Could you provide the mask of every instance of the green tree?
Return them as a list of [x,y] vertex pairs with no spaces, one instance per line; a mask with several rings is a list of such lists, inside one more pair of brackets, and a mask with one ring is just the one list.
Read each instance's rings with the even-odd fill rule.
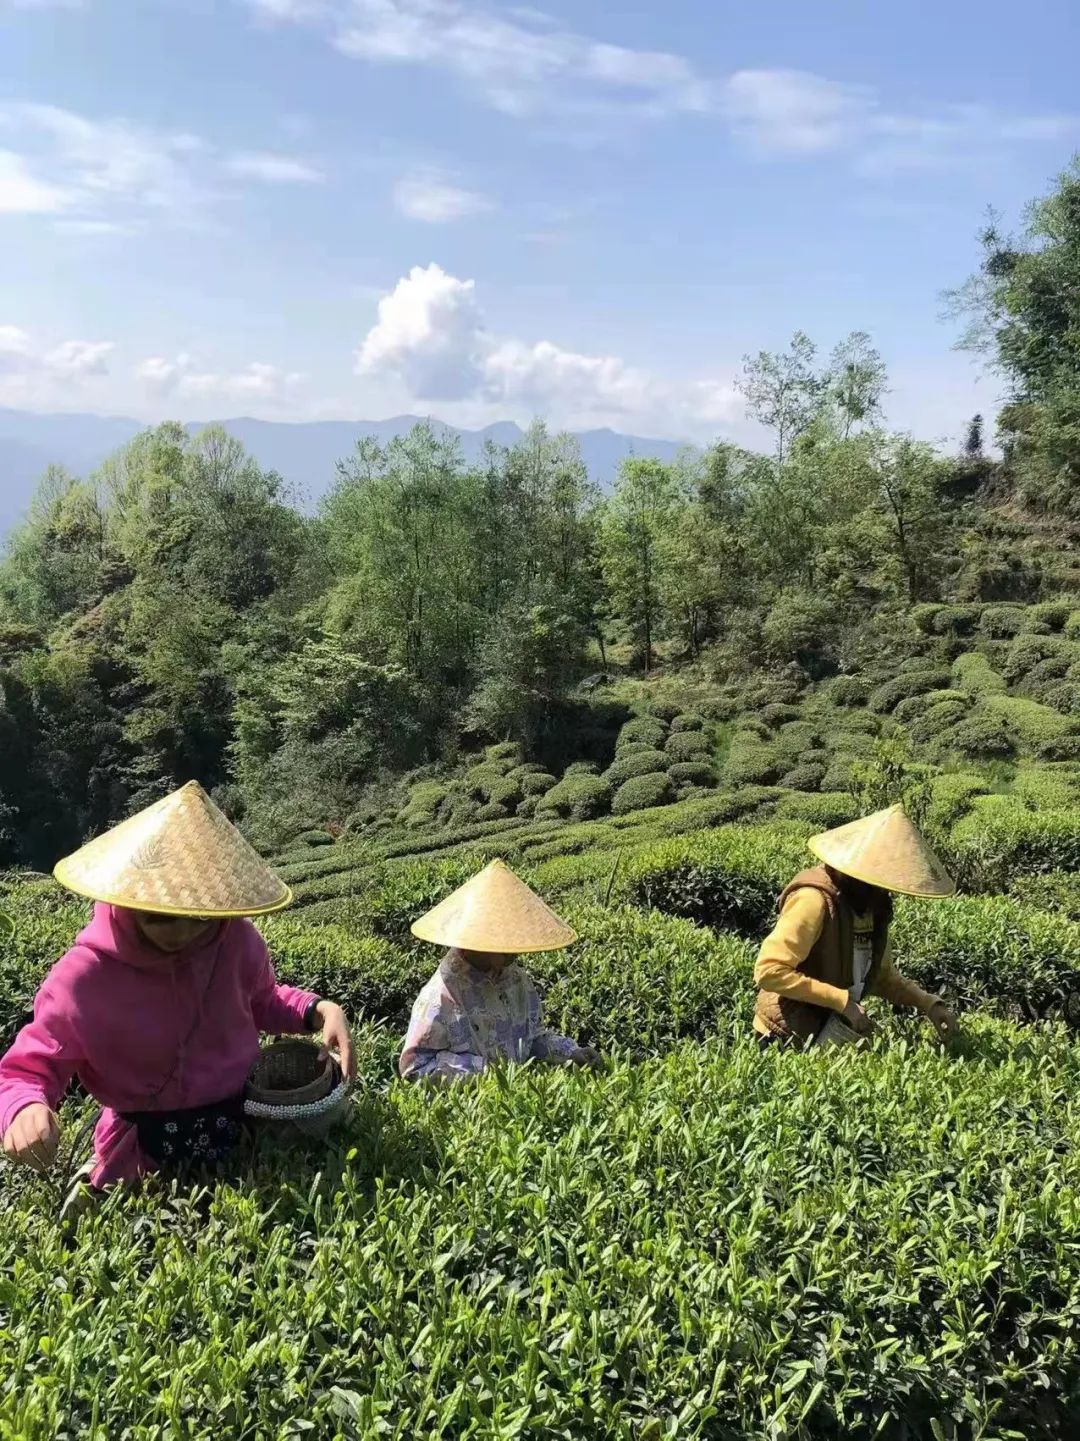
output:
[[827,382],[838,417],[838,425],[841,437],[847,439],[856,425],[877,423],[881,416],[883,398],[886,392],[887,372],[882,356],[873,346],[868,333],[857,331],[852,333],[834,349],[830,360]]
[[679,486],[672,468],[656,460],[632,458],[622,464],[614,493],[606,506],[601,533],[601,563],[614,614],[629,633],[637,656],[646,672],[652,668],[655,642],[663,631],[665,589],[669,580],[670,550],[666,542],[681,511]]
[[983,255],[979,271],[950,298],[954,312],[969,321],[960,344],[986,355],[1011,384],[1011,397],[999,416],[999,430],[1007,463],[1026,501],[1039,508],[1073,517],[1080,516],[1080,156],[1058,179],[1052,191],[1030,207],[1022,237],[1009,237],[992,217],[981,235]]
[[794,443],[819,413],[829,388],[829,377],[815,369],[816,347],[806,334],[797,330],[786,352],[759,352],[755,357],[745,356],[742,374],[736,382],[745,397],[748,413],[774,435],[776,466],[778,473],[782,471]]

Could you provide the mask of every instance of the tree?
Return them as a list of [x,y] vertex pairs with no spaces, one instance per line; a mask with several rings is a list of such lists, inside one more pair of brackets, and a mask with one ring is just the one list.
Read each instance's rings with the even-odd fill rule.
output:
[[745,356],[742,375],[736,382],[745,397],[749,414],[775,435],[777,472],[782,471],[794,441],[805,431],[819,411],[829,383],[828,376],[819,374],[815,368],[816,346],[802,331],[796,331],[786,353],[760,351],[756,357]]
[[983,418],[981,414],[975,414],[969,423],[964,445],[964,454],[970,460],[977,460],[983,458]]
[[615,614],[629,631],[638,659],[647,673],[652,667],[655,642],[661,632],[664,618],[663,600],[671,556],[664,541],[672,529],[679,510],[679,491],[672,468],[656,460],[632,458],[622,463],[616,488],[606,508],[601,531],[601,558],[603,573]]
[[466,709],[466,728],[493,738],[519,740],[528,754],[534,753],[569,688],[581,676],[584,634],[579,618],[568,612],[556,587],[548,600],[528,607],[511,606],[499,614],[484,640],[479,668],[480,681]]
[[909,602],[913,604],[930,598],[938,564],[945,550],[950,520],[942,501],[941,491],[947,468],[929,446],[905,436],[880,436],[874,448],[873,461],[879,486],[879,506],[885,522],[885,534],[888,548],[902,575]]
[[856,425],[876,423],[880,418],[887,377],[884,361],[865,332],[858,331],[852,333],[833,350],[828,371],[832,399],[837,411],[841,436],[846,440]]
[[476,547],[473,520],[479,501],[477,476],[464,468],[456,439],[437,436],[429,425],[418,425],[405,437],[394,439],[384,448],[370,440],[360,441],[350,459],[340,464],[338,481],[321,508],[330,562],[338,576],[356,579],[353,591],[362,604],[353,621],[355,634],[364,633],[389,664],[401,666],[410,674],[433,683],[459,681],[470,674],[479,620],[478,579],[484,556]]
[[1006,235],[992,216],[981,236],[983,258],[977,274],[949,297],[953,312],[969,321],[959,344],[990,357],[992,364],[1010,383],[1011,395],[998,420],[1006,460],[1025,500],[1043,510],[1073,517],[1080,516],[1080,161],[1078,157],[1059,178],[1050,193],[1030,206],[1024,233],[1019,239]]

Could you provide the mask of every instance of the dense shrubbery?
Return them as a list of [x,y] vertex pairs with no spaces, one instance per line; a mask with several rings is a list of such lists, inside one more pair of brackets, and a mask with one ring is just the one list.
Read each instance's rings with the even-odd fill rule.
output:
[[617,816],[661,805],[671,797],[671,782],[667,774],[661,771],[642,774],[627,780],[616,790],[612,803],[612,813]]
[[679,785],[712,786],[716,784],[716,775],[713,766],[706,761],[689,761],[669,765],[668,774],[672,781]]
[[949,685],[950,674],[935,667],[901,674],[877,687],[869,697],[869,708],[879,714],[890,714],[901,700],[930,691],[944,688]]
[[542,797],[539,814],[553,813],[579,821],[587,820],[606,812],[609,807],[611,798],[611,786],[605,779],[584,773],[568,774]]
[[[1016,896],[898,904],[894,944],[901,969],[966,1010],[966,1036],[952,1057],[935,1049],[923,1025],[869,1002],[884,1026],[870,1053],[759,1056],[749,1031],[754,945],[774,917],[776,893],[807,860],[806,836],[856,813],[852,797],[751,789],[584,824],[514,822],[340,845],[299,859],[308,907],[261,922],[282,977],[341,998],[357,1017],[363,1084],[348,1128],[317,1149],[260,1155],[211,1187],[202,1211],[181,1186],[171,1197],[115,1198],[61,1250],[51,1222],[34,1211],[52,1195],[31,1178],[4,1185],[0,1249],[14,1268],[0,1340],[0,1427],[17,1436],[90,1429],[167,1431],[179,1404],[189,1428],[286,1434],[298,1415],[320,1429],[362,1434],[381,1421],[427,1435],[489,1434],[527,1405],[543,1434],[637,1435],[641,1407],[671,1415],[708,1379],[714,1399],[695,1403],[694,1424],[708,1424],[711,1404],[733,1438],[759,1435],[762,1416],[809,1440],[892,1414],[913,1438],[932,1437],[947,1405],[961,1422],[1065,1437],[1080,1389],[1074,1330],[1080,1274],[1074,1259],[1077,1049],[1059,1028],[978,1018],[974,1005],[1025,1018],[1059,1014],[1080,974],[1076,895],[1078,828],[1044,807],[1075,795],[1076,768],[1020,768],[1010,794],[973,813],[987,783],[975,774],[936,778],[929,824],[984,867],[983,880],[1009,876]],[[391,1082],[393,1055],[416,991],[437,964],[438,950],[408,941],[411,920],[500,851],[551,899],[583,936],[572,952],[529,958],[551,1024],[617,1056],[599,1076],[521,1069],[459,1091],[433,1094]],[[87,909],[42,882],[0,886],[16,931],[0,944],[0,1017],[15,1025],[44,969],[69,941]],[[458,845],[448,857],[378,859],[374,850],[411,845]],[[583,1406],[578,1359],[612,1372]],[[551,1347],[543,1307],[557,1307],[573,1346]],[[402,1358],[427,1358],[426,1326],[439,1332],[443,1371]],[[152,1336],[153,1386],[130,1348],[139,1335]],[[769,825],[723,826],[725,818],[776,807]],[[827,1221],[828,1247],[806,1246],[809,1213]],[[488,1399],[467,1387],[484,1346]],[[811,1338],[825,1326],[833,1337],[822,1365]],[[755,1381],[729,1367],[733,1340]],[[1023,887],[1015,870],[1054,866]],[[671,1177],[696,1177],[686,1204]],[[577,773],[558,787],[605,784]],[[549,1355],[538,1387],[535,1357]],[[22,1336],[51,1338],[28,1351]]]
[[668,763],[663,753],[653,750],[635,750],[631,753],[620,751],[617,758],[604,774],[604,779],[614,788],[633,778],[664,770]]

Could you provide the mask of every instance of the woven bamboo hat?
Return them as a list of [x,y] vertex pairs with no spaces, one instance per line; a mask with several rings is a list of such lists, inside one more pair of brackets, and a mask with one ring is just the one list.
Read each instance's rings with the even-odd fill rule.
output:
[[292,900],[291,890],[269,868],[196,782],[191,782],[100,836],[58,863],[53,874],[61,884],[85,897],[123,907],[165,915],[225,918],[256,915],[280,909]]
[[942,863],[899,804],[811,838],[809,848],[820,860],[845,875],[899,894],[930,898],[944,898],[955,894],[955,885]]
[[413,924],[411,933],[419,939],[453,948],[511,955],[563,949],[577,939],[576,933],[500,860],[496,860]]

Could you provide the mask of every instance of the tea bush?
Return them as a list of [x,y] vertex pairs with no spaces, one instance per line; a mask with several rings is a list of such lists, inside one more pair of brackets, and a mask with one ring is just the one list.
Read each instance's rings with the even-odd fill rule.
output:
[[710,755],[710,747],[707,739],[702,731],[692,730],[672,734],[667,740],[664,750],[668,759],[667,763],[696,760]]
[[802,792],[811,792],[819,789],[826,773],[826,765],[807,761],[793,768],[781,776],[779,783],[782,788]]
[[65,1245],[47,1215],[49,1192],[36,1180],[3,1191],[0,1254],[5,1324],[0,1331],[0,1429],[11,1436],[205,1435],[699,1437],[758,1438],[1068,1436],[1080,1391],[1077,1351],[1078,1060],[1057,1032],[1024,1033],[987,1021],[974,1028],[967,1055],[948,1058],[894,1026],[872,1052],[759,1057],[751,1039],[682,1047],[645,1062],[618,1057],[603,1075],[524,1069],[440,1094],[383,1081],[387,1039],[367,1029],[360,1039],[364,1085],[347,1126],[327,1144],[282,1157],[263,1145],[246,1168],[202,1191],[179,1186],[113,1199]]
[[900,701],[911,696],[948,687],[950,678],[949,672],[941,669],[929,668],[899,675],[877,687],[869,697],[869,708],[879,714],[890,714]]
[[616,790],[612,803],[612,813],[617,816],[661,805],[671,796],[671,781],[665,772],[657,771],[640,775],[628,780]]
[[686,784],[713,787],[716,783],[716,774],[711,764],[706,761],[692,761],[677,763],[669,766],[668,775],[675,784]]
[[953,663],[952,674],[954,682],[958,690],[973,696],[981,696],[1002,693],[1007,689],[1005,679],[992,668],[986,656],[978,652],[966,652]]
[[610,808],[611,786],[607,781],[599,777],[583,773],[568,774],[544,795],[538,812],[540,816],[553,813],[571,818],[576,821],[587,820],[604,813]]
[[632,755],[620,750],[617,758],[604,774],[603,778],[615,789],[630,779],[664,770],[669,763],[662,752],[654,750],[635,751]]
[[[59,1182],[5,1171],[0,1189],[0,1438],[229,1436],[577,1437],[931,1441],[1072,1436],[1080,1406],[1080,1044],[1056,1018],[1076,1019],[1080,961],[1080,766],[1023,764],[973,770],[932,779],[928,828],[967,887],[1010,892],[897,904],[893,941],[900,970],[964,1010],[964,1039],[945,1054],[921,1021],[868,1001],[882,1029],[869,1051],[759,1054],[750,1030],[753,958],[784,884],[808,863],[807,837],[856,815],[853,797],[746,785],[666,806],[671,783],[699,784],[707,763],[661,756],[670,773],[629,777],[614,796],[605,780],[578,765],[559,781],[494,749],[481,764],[488,806],[520,794],[519,818],[451,825],[429,778],[413,786],[406,812],[434,820],[286,853],[281,870],[298,894],[296,909],[260,921],[281,977],[342,999],[356,1019],[361,1083],[346,1126],[326,1140],[281,1152],[263,1140],[218,1178],[112,1195],[65,1239],[54,1224]],[[551,1025],[607,1053],[599,1074],[518,1067],[451,1091],[406,1086],[393,1078],[396,1054],[413,999],[440,955],[409,937],[412,920],[499,853],[580,931],[572,951],[528,958]],[[0,877],[0,1039],[6,1045],[45,971],[85,922],[89,908],[43,878]],[[817,698],[795,719],[737,730],[726,766],[841,768],[841,711]],[[75,1097],[62,1104],[65,1134],[73,1135],[85,1106]],[[966,722],[994,717],[991,691],[972,703]]]
[[618,748],[627,743],[640,742],[652,745],[660,749],[669,731],[665,723],[650,717],[637,717],[625,723],[619,733]]

